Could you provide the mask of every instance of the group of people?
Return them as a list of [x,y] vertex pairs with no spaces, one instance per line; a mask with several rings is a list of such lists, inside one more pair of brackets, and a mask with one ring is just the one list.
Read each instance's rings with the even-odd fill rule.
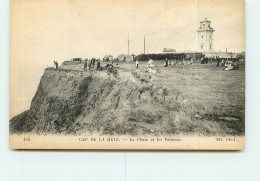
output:
[[[181,65],[191,64],[192,66],[193,62],[193,58],[184,59],[184,58],[181,60],[173,59],[175,60],[168,60],[168,58],[166,58],[164,63],[164,67],[169,67],[167,66],[171,65],[183,64]],[[147,64],[146,67],[150,69],[156,66],[153,64],[153,60],[151,59],[149,59]],[[135,62],[135,67],[138,68],[139,68],[139,62],[137,59]]]
[[[194,59],[195,58],[190,57],[188,58],[182,58],[179,60],[176,59],[172,60],[171,61],[166,58],[164,63],[164,67],[168,67],[170,65],[186,65],[188,64],[193,65]],[[222,70],[238,70],[239,68],[238,64],[235,61],[231,60],[226,60],[222,59],[222,60],[218,57],[216,57],[217,65],[215,66],[219,67],[221,61],[221,65],[226,67]],[[149,59],[146,66],[149,69],[151,69],[156,66],[153,64],[153,60],[151,59]],[[200,58],[202,64],[208,64],[209,58],[202,57],[201,60]],[[139,66],[139,62],[137,59],[135,62],[135,67],[138,68]]]
[[220,66],[220,62],[221,62],[221,66],[224,66],[223,70],[227,71],[228,70],[237,70],[239,69],[239,65],[237,64],[238,63],[232,60],[228,60],[228,57],[226,60],[222,59],[222,60],[218,57],[216,57],[217,63],[216,67],[217,66],[218,67]]
[[91,70],[93,67],[94,69],[96,64],[96,69],[99,69],[100,67],[100,61],[101,60],[97,59],[92,58],[91,60],[87,59],[84,60],[83,70],[85,71],[90,70]]
[[[83,69],[84,71],[88,70],[92,70],[91,69],[96,67],[96,69],[99,69],[101,67],[101,63],[100,59],[98,59],[92,58],[91,60],[87,59],[84,60],[84,64]],[[119,68],[119,60],[118,58],[113,60],[114,59],[104,58],[103,61],[108,63],[104,66],[107,67],[114,67]]]
[[114,67],[119,68],[119,59],[118,58],[116,59],[110,59],[106,61],[107,63],[105,67]]
[[[215,65],[219,68],[220,64],[221,61],[221,65],[225,67],[225,68],[222,69],[226,71],[229,70],[238,70],[239,68],[238,64],[235,61],[226,59],[226,60],[216,57],[217,64]],[[167,67],[170,65],[185,65],[189,64],[193,65],[193,63],[194,59],[191,57],[187,58],[181,57],[180,59],[168,60],[168,58],[166,58],[163,66],[166,67]],[[84,59],[83,70],[84,71],[90,70],[93,68],[99,69],[101,67],[101,63],[100,59],[97,59],[93,58],[91,59]],[[108,63],[106,65],[105,67],[114,67],[119,68],[119,59],[113,59],[106,58],[102,60]],[[149,59],[146,66],[148,68],[147,71],[152,72],[153,67],[155,67],[155,66],[152,59]],[[203,57],[200,59],[202,64],[207,64],[209,59],[204,57]],[[58,68],[58,62],[54,60],[54,67],[56,71]],[[135,64],[135,68],[139,68],[139,62],[136,58]],[[75,61],[79,61],[82,59],[80,58],[76,58],[72,60]]]
[[201,64],[208,64],[208,60],[210,59],[203,57],[201,59]]
[[178,65],[189,65],[187,64],[193,65],[193,63],[194,59],[190,57],[191,58],[182,58],[178,60],[179,59],[173,59],[175,60],[168,61],[167,57],[164,64],[165,68],[166,67],[169,65],[175,65],[173,66]]
[[146,68],[147,66],[146,72],[154,73],[159,72],[161,72],[157,69],[154,69],[155,66],[152,59],[151,58],[148,62]]
[[222,70],[228,71],[229,70],[238,70],[239,68],[239,66],[236,62],[229,60],[226,61],[222,60],[222,65],[226,67]]

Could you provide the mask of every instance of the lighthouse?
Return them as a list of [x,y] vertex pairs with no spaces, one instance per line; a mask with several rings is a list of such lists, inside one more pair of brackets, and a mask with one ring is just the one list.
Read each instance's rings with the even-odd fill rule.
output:
[[207,18],[204,18],[206,19],[202,21],[201,20],[200,25],[197,31],[198,33],[198,51],[201,52],[209,52],[213,51],[213,32],[215,31],[210,25],[211,21],[207,20]]

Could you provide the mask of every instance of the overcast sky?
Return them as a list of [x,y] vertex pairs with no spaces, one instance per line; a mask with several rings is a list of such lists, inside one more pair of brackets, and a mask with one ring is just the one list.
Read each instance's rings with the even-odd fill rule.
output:
[[213,48],[217,51],[227,48],[231,51],[244,51],[244,5],[242,0],[152,0],[148,1],[144,0],[140,1],[113,0],[93,1],[87,1],[57,0],[53,1],[27,0],[14,8],[15,13],[20,15],[16,17],[15,26],[17,35],[23,35],[22,44],[18,42],[18,46],[24,45],[24,56],[38,55],[45,59],[66,59],[74,57],[102,57],[107,54],[117,55],[121,53],[127,53],[127,38],[129,32],[130,42],[130,53],[138,54],[143,52],[143,39],[146,34],[146,51],[150,53],[160,53],[164,47],[173,48],[180,52],[185,49],[197,50],[197,34],[198,22],[206,17],[212,22],[211,25],[215,30],[213,38]]

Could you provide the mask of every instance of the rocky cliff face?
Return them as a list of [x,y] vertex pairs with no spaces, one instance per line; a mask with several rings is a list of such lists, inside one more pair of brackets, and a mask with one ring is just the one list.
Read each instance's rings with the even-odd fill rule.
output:
[[50,133],[59,133],[70,134],[98,132],[102,134],[138,134],[138,132],[150,132],[155,130],[157,125],[163,117],[163,112],[168,111],[165,108],[165,96],[167,96],[167,90],[162,87],[158,87],[150,83],[149,75],[145,76],[145,74],[141,80],[138,72],[123,72],[119,73],[116,69],[111,69],[89,73],[65,70],[60,70],[56,71],[52,69],[46,69],[41,79],[36,93],[33,99],[29,110],[15,117],[11,121],[10,132],[17,132]]

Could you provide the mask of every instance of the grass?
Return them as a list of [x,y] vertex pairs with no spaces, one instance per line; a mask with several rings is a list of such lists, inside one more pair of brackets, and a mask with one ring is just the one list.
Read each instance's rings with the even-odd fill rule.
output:
[[[181,129],[188,129],[192,132],[214,134],[244,134],[244,125],[245,95],[244,88],[245,84],[244,79],[244,67],[242,64],[239,71],[223,71],[221,67],[216,67],[214,62],[211,62],[206,65],[198,64],[185,66],[179,65],[175,67],[165,68],[167,67],[161,67],[161,76],[154,76],[153,81],[165,85],[169,91],[180,91],[179,99],[183,99],[183,103],[180,106],[178,113],[180,119]],[[219,119],[220,116],[232,117],[237,118],[237,121],[230,121],[228,120],[224,121]],[[199,119],[194,117],[198,114]],[[157,64],[161,64],[163,62],[156,62]]]
[[[207,64],[196,63],[192,65],[180,65],[165,67],[163,65],[164,61],[154,61],[155,69],[159,69],[161,73],[145,73],[146,62],[139,62],[139,69],[134,69],[134,62],[121,63],[118,72],[123,71],[131,71],[136,78],[140,80],[142,86],[139,86],[140,98],[139,107],[136,109],[132,109],[131,113],[127,115],[127,120],[123,125],[129,129],[133,128],[131,134],[135,135],[142,134],[179,134],[220,135],[240,135],[244,134],[245,108],[245,83],[244,79],[245,73],[245,69],[244,64],[240,64],[240,70],[232,71],[223,71],[223,67],[216,67],[216,62],[210,62]],[[114,134],[121,133],[123,129],[115,129]],[[152,87],[156,87],[155,91]],[[227,119],[222,119],[224,117]]]

